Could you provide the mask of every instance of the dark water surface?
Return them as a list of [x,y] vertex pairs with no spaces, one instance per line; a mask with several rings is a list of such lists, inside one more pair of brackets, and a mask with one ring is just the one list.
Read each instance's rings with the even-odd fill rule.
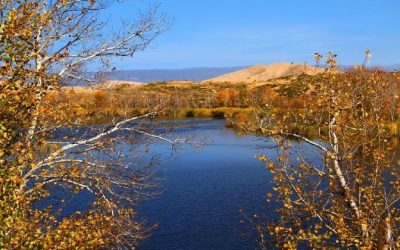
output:
[[[225,128],[223,120],[194,120],[181,122],[182,128],[178,130],[178,135],[184,136],[190,134],[200,137],[207,136],[212,142],[198,150],[185,147],[171,157],[164,160],[162,170],[165,180],[162,186],[163,192],[159,197],[144,201],[140,208],[140,212],[149,224],[158,223],[158,228],[153,232],[152,236],[138,248],[142,250],[159,249],[257,249],[257,235],[249,229],[250,225],[240,223],[242,216],[238,209],[243,209],[246,214],[251,216],[255,213],[262,213],[265,206],[265,195],[270,189],[270,177],[268,172],[260,161],[255,158],[258,152],[257,145],[267,145],[264,138],[253,136],[240,136],[232,130]],[[154,146],[153,150],[167,155],[171,152],[167,145],[161,143]]]
[[[170,138],[177,137],[190,138],[195,135],[195,141],[207,138],[208,144],[196,150],[187,144],[178,148],[177,152],[171,150],[171,145],[161,141],[157,141],[148,148],[143,145],[128,144],[123,141],[116,144],[117,149],[127,153],[131,149],[135,152],[144,152],[136,157],[125,159],[132,165],[146,163],[155,153],[161,162],[161,166],[153,167],[155,183],[161,180],[160,190],[161,194],[156,197],[144,200],[139,207],[140,220],[145,220],[148,226],[158,224],[152,235],[139,246],[139,250],[212,249],[258,249],[257,236],[248,219],[242,224],[243,214],[238,210],[243,210],[245,215],[250,218],[255,214],[268,221],[278,219],[272,207],[280,204],[273,203],[268,207],[266,203],[266,193],[271,191],[271,174],[255,156],[259,153],[263,153],[273,160],[278,155],[271,139],[264,137],[252,135],[241,136],[231,129],[225,128],[224,120],[202,119],[198,120],[151,122],[151,126],[155,126],[155,133],[165,135]],[[63,205],[62,213],[59,218],[69,216],[77,211],[86,211],[89,207],[94,198],[87,190],[76,194],[55,185],[53,194],[40,202],[36,207],[41,208],[53,204],[56,209]],[[290,149],[292,165],[296,165],[298,153],[302,154],[310,163],[322,169],[323,163],[320,151],[306,143],[292,140]],[[91,127],[82,127],[78,128],[67,128],[59,131],[55,140],[59,140],[66,135],[75,136],[92,136],[96,131]],[[394,163],[400,158],[399,148],[393,158]],[[67,203],[57,204],[66,197],[70,197]],[[101,152],[94,156],[105,157]],[[171,128],[174,134],[169,134]]]

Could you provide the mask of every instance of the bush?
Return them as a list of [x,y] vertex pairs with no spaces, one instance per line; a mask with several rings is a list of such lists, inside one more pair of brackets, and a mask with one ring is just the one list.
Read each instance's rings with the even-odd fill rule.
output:
[[225,117],[225,113],[222,111],[218,110],[214,110],[213,112],[212,110],[212,117],[215,118],[220,119],[224,119]]
[[195,111],[193,110],[187,110],[185,114],[185,117],[190,118],[191,118],[195,117]]

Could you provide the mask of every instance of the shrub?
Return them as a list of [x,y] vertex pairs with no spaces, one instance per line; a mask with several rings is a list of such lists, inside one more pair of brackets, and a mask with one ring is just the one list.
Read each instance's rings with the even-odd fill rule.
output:
[[215,110],[210,113],[212,113],[212,117],[215,118],[220,119],[224,119],[225,117],[225,112],[219,110]]
[[190,118],[196,117],[195,116],[195,111],[191,109],[192,110],[187,110],[185,114],[185,117]]

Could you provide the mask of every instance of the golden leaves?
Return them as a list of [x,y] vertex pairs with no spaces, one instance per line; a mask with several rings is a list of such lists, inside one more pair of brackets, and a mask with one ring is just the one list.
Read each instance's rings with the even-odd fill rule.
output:
[[266,161],[267,159],[266,155],[262,154],[258,154],[257,157],[260,161]]
[[284,227],[278,226],[276,228],[275,226],[274,232],[277,234],[282,232],[286,229]]
[[319,65],[321,58],[322,60],[323,55],[317,52],[315,53],[314,54],[314,59],[317,65]]
[[[398,81],[393,74],[376,70],[361,68],[353,71],[340,73],[328,72],[321,77],[321,81],[310,99],[301,107],[280,110],[274,118],[275,141],[280,154],[273,162],[259,156],[273,175],[273,194],[266,194],[267,201],[279,202],[280,206],[277,210],[280,216],[280,221],[271,224],[270,228],[279,248],[288,248],[300,242],[311,248],[318,248],[322,246],[344,248],[374,249],[380,236],[377,227],[382,215],[389,213],[394,219],[387,223],[386,228],[390,228],[397,236],[400,213],[397,203],[388,210],[387,205],[400,197],[400,172],[399,163],[392,158],[395,154],[397,142],[392,141],[398,130],[398,111],[397,96],[399,91],[397,87]],[[302,126],[317,128],[318,134],[310,136]],[[334,69],[337,65],[336,56],[332,53],[328,57],[329,62]],[[359,215],[355,217],[354,206],[358,206]],[[270,106],[265,112],[270,118]],[[299,142],[289,136],[295,134]],[[321,58],[316,52],[317,60]]]
[[[0,249],[67,249],[73,246],[88,249],[103,249],[112,240],[111,233],[117,238],[117,232],[129,232],[124,237],[138,236],[140,238],[143,234],[141,226],[135,221],[134,214],[116,210],[117,215],[113,218],[104,203],[97,203],[96,207],[99,211],[73,215],[62,221],[57,221],[55,215],[61,211],[55,211],[56,207],[48,206],[36,211],[33,203],[49,195],[48,187],[49,183],[62,183],[63,179],[57,179],[57,174],[66,174],[69,170],[62,166],[57,170],[52,166],[47,166],[45,170],[36,172],[29,178],[24,175],[36,167],[43,158],[43,154],[54,152],[55,148],[44,143],[44,139],[48,134],[38,132],[43,128],[48,128],[43,117],[47,115],[62,119],[59,112],[56,116],[51,110],[43,108],[43,97],[50,88],[56,88],[58,84],[58,78],[51,69],[53,64],[70,55],[64,51],[61,56],[51,54],[57,46],[53,44],[54,39],[60,39],[62,31],[56,29],[65,28],[54,23],[61,16],[55,16],[58,9],[64,9],[63,5],[67,5],[68,1],[52,1],[49,5],[44,1],[6,1],[2,3],[9,5],[1,10],[0,42],[0,144]],[[75,178],[84,177],[77,168],[71,168],[69,175],[61,176]],[[86,4],[94,4],[96,1],[87,1]],[[121,224],[116,223],[115,219],[121,220]],[[127,228],[121,229],[123,223]],[[33,127],[31,135],[28,131]],[[52,38],[52,33],[58,34]]]

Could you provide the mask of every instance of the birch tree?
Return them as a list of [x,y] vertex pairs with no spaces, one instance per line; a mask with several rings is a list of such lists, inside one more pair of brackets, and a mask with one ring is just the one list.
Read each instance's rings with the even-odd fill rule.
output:
[[[94,82],[94,75],[85,73],[88,65],[96,65],[99,70],[109,69],[112,58],[131,56],[142,50],[171,24],[168,19],[155,8],[140,13],[133,19],[124,23],[119,32],[105,32],[107,24],[100,16],[114,1],[78,0],[1,0],[0,5],[0,203],[0,249],[15,249],[128,248],[133,248],[148,235],[145,228],[137,219],[135,207],[140,199],[152,193],[147,192],[151,175],[149,168],[155,160],[146,155],[147,144],[154,140],[162,140],[174,145],[178,142],[153,133],[144,121],[157,115],[161,107],[154,107],[153,112],[116,121],[107,126],[77,127],[82,121],[65,121],[62,109],[48,109],[44,96],[50,90],[57,90],[62,84],[73,81]],[[61,197],[50,203],[43,202],[59,191],[72,195],[87,192],[91,198],[85,211],[73,211],[68,215],[64,209],[69,201]],[[59,118],[49,120],[49,116]],[[63,129],[69,131],[64,136]]]
[[[278,155],[277,159],[271,159],[264,155],[259,156],[273,176],[273,192],[267,194],[267,200],[278,204],[276,219],[255,225],[260,234],[262,248],[268,248],[272,245],[279,248],[292,249],[303,247],[319,248],[324,247],[359,249],[396,249],[399,245],[400,193],[399,164],[396,152],[398,111],[397,100],[397,83],[400,77],[396,74],[376,69],[372,70],[366,68],[365,64],[352,71],[342,72],[337,69],[336,55],[329,53],[326,62],[332,67],[323,74],[306,104],[301,108],[281,114],[274,112],[267,107],[259,107],[258,112],[260,130],[274,138],[276,151]],[[301,125],[320,132],[312,139],[295,128]],[[317,60],[322,59],[318,53]]]

